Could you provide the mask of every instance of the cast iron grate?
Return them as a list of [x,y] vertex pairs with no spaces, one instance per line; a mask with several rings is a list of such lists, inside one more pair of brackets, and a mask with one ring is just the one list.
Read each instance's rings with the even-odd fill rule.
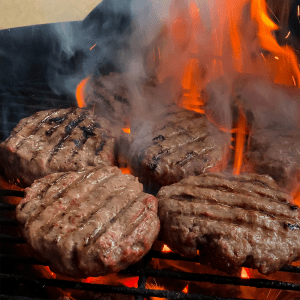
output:
[[[107,293],[129,295],[134,296],[136,300],[141,300],[147,297],[153,297],[173,299],[224,300],[228,300],[247,299],[245,298],[234,298],[211,296],[201,294],[197,294],[146,288],[146,282],[149,277],[158,278],[166,278],[174,280],[181,280],[189,282],[203,282],[217,284],[221,287],[225,285],[264,288],[287,291],[293,291],[300,292],[300,284],[282,281],[265,279],[243,279],[239,277],[226,276],[185,272],[150,268],[149,263],[154,258],[176,261],[196,262],[198,258],[194,259],[184,258],[174,253],[168,253],[152,250],[143,258],[142,264],[134,265],[119,273],[135,277],[139,276],[137,288],[131,287],[96,284],[66,280],[41,278],[21,275],[15,270],[7,272],[0,271],[0,280],[1,284],[10,285],[15,287],[20,286],[30,286],[32,290],[36,291],[45,289],[47,287],[54,287],[62,289],[83,290],[98,293]],[[19,197],[23,197],[23,192],[10,190],[0,190],[0,227],[13,228],[17,229],[18,223],[13,217],[13,213],[15,209],[15,205],[3,201],[2,197],[10,196]],[[0,267],[3,263],[11,265],[47,265],[32,257],[0,251]],[[25,240],[17,234],[6,233],[1,230],[0,235],[1,244],[18,245],[26,244]],[[4,294],[1,290],[0,299],[30,300],[37,299],[49,299],[45,292],[45,298]],[[292,266],[286,266],[279,271],[284,272],[300,274],[300,267]],[[6,216],[10,214],[10,217]]]
[[28,117],[39,111],[57,108],[68,108],[71,106],[75,106],[76,102],[74,97],[70,96],[60,95],[55,94],[46,83],[38,79],[37,80],[31,79],[33,80],[26,80],[17,84],[17,85],[10,88],[8,87],[4,90],[0,89],[0,142],[7,138],[12,130],[22,118]]

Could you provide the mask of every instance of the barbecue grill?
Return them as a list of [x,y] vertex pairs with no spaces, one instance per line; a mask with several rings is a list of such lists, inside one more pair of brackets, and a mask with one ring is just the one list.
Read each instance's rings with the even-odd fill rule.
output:
[[[46,265],[30,256],[16,253],[11,253],[9,249],[26,245],[26,241],[17,234],[17,222],[12,216],[16,205],[5,202],[6,196],[23,197],[23,191],[5,190],[1,189],[0,194],[1,198],[0,207],[1,214],[0,221],[1,228],[0,235],[1,244],[6,246],[1,248],[0,257],[1,275],[0,273],[1,285],[0,299],[38,299],[49,299],[46,291],[47,287],[53,287],[63,289],[80,290],[89,291],[97,293],[107,293],[129,295],[134,296],[136,300],[141,300],[147,297],[158,297],[170,299],[228,300],[243,299],[247,298],[233,298],[212,296],[208,296],[197,293],[187,293],[169,290],[158,290],[145,285],[149,277],[159,279],[164,278],[184,281],[190,284],[195,283],[206,283],[215,284],[219,290],[225,285],[244,287],[253,287],[257,289],[265,288],[273,290],[282,290],[292,293],[294,298],[286,298],[289,299],[296,299],[295,292],[300,292],[300,285],[293,283],[284,281],[265,279],[245,279],[234,276],[228,276],[209,274],[202,274],[194,272],[171,271],[164,269],[156,269],[151,263],[155,258],[164,261],[183,261],[197,264],[197,258],[193,259],[184,258],[177,254],[173,253],[166,253],[152,249],[143,259],[140,263],[129,267],[120,273],[127,276],[138,277],[138,287],[133,287],[106,285],[57,279],[51,279],[38,277],[29,273],[23,274],[19,271],[21,267],[27,266]],[[300,274],[300,267],[292,266],[286,266],[280,270],[280,274],[289,273]]]
[[[129,267],[120,273],[120,275],[134,278],[138,277],[137,287],[108,285],[61,279],[46,278],[42,276],[37,276],[32,270],[34,266],[47,266],[26,253],[26,241],[19,235],[17,222],[14,218],[15,205],[7,202],[8,197],[23,197],[24,193],[20,191],[0,189],[0,299],[28,300],[33,299],[53,299],[53,293],[49,293],[48,288],[53,288],[65,291],[89,291],[96,294],[103,293],[130,295],[137,300],[148,299],[152,297],[172,299],[227,300],[244,299],[249,300],[255,298],[251,297],[236,298],[233,292],[234,297],[213,296],[207,295],[192,288],[200,283],[218,290],[249,287],[257,295],[258,291],[267,289],[267,293],[274,292],[286,296],[278,299],[300,299],[300,285],[286,279],[294,276],[296,282],[300,282],[300,267],[294,266],[286,266],[276,273],[276,277],[261,276],[257,278],[244,279],[239,276],[230,276],[219,274],[200,273],[201,266],[198,262],[198,258],[188,259],[174,253],[165,253],[154,248],[137,264]],[[54,93],[47,83],[46,68],[47,60],[52,57],[49,50],[57,42],[52,39],[42,39],[43,35],[48,33],[49,25],[40,25],[27,28],[18,28],[0,31],[0,43],[12,55],[28,55],[28,59],[34,62],[21,71],[15,70],[10,58],[0,56],[0,64],[3,71],[0,75],[0,141],[4,140],[20,119],[29,116],[38,111],[54,108],[65,108],[76,105],[75,98],[69,95]],[[83,28],[87,29],[93,24],[93,35],[109,36],[112,30],[122,31],[129,26],[128,18],[121,16],[112,16],[107,13],[94,11],[82,22]],[[164,279],[190,284],[188,292],[178,291],[175,285],[167,290],[158,289],[151,285],[146,285],[150,278],[158,282]],[[194,265],[190,272],[173,269],[155,267],[154,260],[162,262],[165,266],[170,262],[181,262]],[[65,68],[62,72],[76,73],[76,62],[82,58],[82,54],[76,52],[70,61],[60,62]],[[15,36],[29,36],[33,34],[34,38],[16,44]],[[107,21],[113,17],[114,21],[107,25]],[[63,293],[54,299],[62,299]],[[106,27],[101,30],[101,24],[106,24]],[[91,46],[93,46],[93,36],[91,35]],[[197,268],[200,272],[194,272]],[[99,61],[100,66],[104,63]]]

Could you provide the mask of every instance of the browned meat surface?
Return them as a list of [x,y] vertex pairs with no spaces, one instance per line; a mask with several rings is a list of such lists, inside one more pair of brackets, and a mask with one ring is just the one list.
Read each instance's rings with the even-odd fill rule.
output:
[[124,75],[117,73],[110,73],[109,75],[105,76],[94,77],[89,83],[86,89],[86,101],[89,107],[94,107],[97,114],[109,119],[111,122],[119,124],[124,127],[129,124],[130,106],[129,96],[127,87]]
[[96,166],[102,164],[107,164],[112,165],[115,159],[116,141],[122,132],[121,128],[113,127],[107,119],[97,117],[90,111],[73,108],[68,109],[63,109],[42,111],[20,121],[11,134],[0,146],[1,166],[6,176],[10,180],[15,180],[21,186],[29,186],[34,180],[54,172],[74,171],[81,170],[88,166]]
[[131,175],[124,175],[117,167],[106,166],[102,167],[89,167],[82,172],[54,173],[35,181],[33,185],[25,190],[26,196],[18,205],[16,211],[16,217],[20,224],[24,236],[40,258],[48,262],[52,271],[72,277],[82,278],[93,277],[113,272],[117,272],[138,261],[149,251],[158,234],[160,228],[157,213],[157,199],[153,196],[142,192],[143,188],[136,178]]
[[300,237],[299,233],[300,223],[299,207],[289,204],[290,198],[288,194],[279,191],[276,183],[270,176],[256,175],[225,176],[217,173],[210,173],[186,178],[175,184],[161,188],[157,196],[159,203],[159,217],[161,221],[161,234],[164,242],[174,251],[188,257],[196,257],[198,248],[200,252],[200,263],[209,264],[214,268],[231,273],[235,272],[242,265],[257,269],[264,274],[271,273],[296,260],[300,259]]
[[164,113],[147,126],[147,130],[142,129],[135,132],[133,127],[131,137],[133,141],[130,147],[131,166],[136,176],[138,176],[141,182],[161,186],[172,184],[190,175],[197,175],[208,172],[221,170],[225,168],[228,160],[230,141],[230,135],[221,131],[207,120],[206,116],[192,111],[179,108],[174,105],[169,107],[168,112]]
[[293,191],[300,181],[300,134],[299,129],[293,130],[284,130],[276,128],[274,129],[256,129],[251,136],[249,149],[246,153],[246,157],[247,161],[255,172],[262,174],[267,174],[273,177],[281,187],[289,191]]

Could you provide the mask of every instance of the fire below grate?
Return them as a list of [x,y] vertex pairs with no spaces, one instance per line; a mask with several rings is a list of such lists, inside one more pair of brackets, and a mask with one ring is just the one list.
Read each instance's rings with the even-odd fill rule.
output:
[[[198,258],[192,259],[184,258],[177,254],[158,251],[152,249],[143,259],[141,263],[129,267],[118,274],[134,277],[138,277],[138,287],[132,287],[99,284],[82,282],[67,280],[41,278],[28,274],[24,275],[19,273],[17,267],[2,270],[2,265],[16,266],[25,265],[29,266],[46,265],[32,257],[21,255],[3,250],[1,246],[0,251],[0,284],[1,290],[0,299],[49,299],[45,289],[51,287],[66,289],[88,291],[96,293],[108,293],[134,296],[135,300],[150,299],[146,297],[153,297],[171,299],[227,300],[247,299],[249,298],[233,298],[213,296],[208,296],[203,294],[153,289],[146,286],[146,282],[150,277],[159,279],[164,278],[184,281],[189,283],[204,283],[217,284],[221,290],[225,285],[243,287],[253,287],[257,289],[261,289],[265,288],[274,290],[285,291],[289,291],[293,293],[293,297],[288,299],[297,299],[300,295],[295,292],[300,292],[300,285],[295,283],[275,280],[258,278],[246,279],[238,277],[217,275],[213,274],[203,274],[192,272],[175,271],[163,269],[156,269],[150,266],[151,260],[156,259],[167,261],[182,261],[196,264]],[[13,217],[15,205],[8,203],[4,200],[6,196],[19,197],[23,197],[23,192],[10,190],[0,190],[0,229],[1,227],[0,237],[1,245],[6,244],[12,247],[17,246],[26,245],[26,241],[18,235],[17,230],[18,223]],[[8,286],[14,286],[14,291],[19,286],[30,287],[34,292],[39,291],[40,295],[44,293],[45,297],[36,298],[36,294],[28,296],[18,295],[2,292],[4,284]],[[300,274],[300,267],[292,266],[286,266],[279,271],[291,274]]]

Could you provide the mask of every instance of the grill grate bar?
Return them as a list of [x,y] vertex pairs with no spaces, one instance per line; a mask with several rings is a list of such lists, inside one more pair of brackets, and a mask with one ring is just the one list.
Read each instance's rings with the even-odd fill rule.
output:
[[[130,295],[146,297],[161,297],[169,299],[206,300],[243,300],[239,298],[228,298],[202,295],[200,294],[187,294],[182,292],[178,292],[162,290],[155,290],[140,288],[132,288],[121,286],[114,286],[95,284],[53,279],[49,279],[41,278],[31,279],[21,276],[6,274],[0,274],[0,279],[10,279],[16,282],[26,284],[35,284],[43,286],[48,286],[80,290],[88,290],[97,292],[108,293],[112,293]],[[251,300],[249,299],[242,299],[245,300]]]
[[[148,255],[146,255],[143,260],[143,268],[141,268],[141,273],[139,277],[138,284],[138,288],[141,289],[145,289],[146,284],[148,277],[147,273],[146,275],[146,270],[150,268],[147,267],[151,260],[151,257]],[[135,300],[142,300],[145,298],[141,295],[136,295],[135,298]]]
[[[194,262],[199,263],[199,257],[191,258],[184,257],[176,253],[171,253],[173,252],[166,253],[153,250],[150,250],[148,254],[152,256],[150,257],[157,258],[167,260],[174,260],[183,261]],[[278,271],[285,272],[300,273],[300,267],[289,265],[291,266],[285,266],[283,267]]]
[[13,243],[22,244],[26,243],[26,240],[23,238],[18,236],[14,236],[5,234],[0,234],[0,241],[9,242]]
[[[22,284],[35,285],[38,287],[43,287],[48,286],[62,288],[79,289],[105,293],[114,293],[134,296],[136,300],[142,300],[146,297],[161,297],[169,299],[221,300],[239,300],[236,298],[228,298],[195,294],[188,294],[181,292],[151,289],[146,289],[146,283],[149,277],[175,279],[192,282],[206,282],[215,284],[241,286],[246,286],[256,288],[264,288],[293,291],[300,291],[300,285],[287,282],[263,279],[243,279],[239,277],[235,277],[207,274],[192,273],[176,271],[171,271],[164,269],[152,269],[148,267],[149,263],[153,258],[194,262],[198,262],[198,257],[192,258],[185,258],[175,253],[167,253],[152,250],[143,258],[143,268],[139,265],[134,265],[119,273],[134,276],[139,276],[138,288],[131,288],[124,286],[118,286],[102,285],[64,280],[40,278],[34,278],[32,279],[14,274],[0,274],[0,280],[5,279],[11,281],[16,284]],[[0,260],[4,261],[8,260],[17,263],[36,265],[48,265],[31,257],[27,257],[10,254],[4,254],[0,253]],[[4,234],[0,234],[0,241],[2,241],[19,244],[23,244],[27,241],[20,236]],[[25,193],[18,191],[4,190],[0,190],[0,196],[11,196],[22,197]],[[5,225],[18,226],[16,219],[11,219],[4,217],[0,217],[0,225]],[[300,267],[292,266],[286,266],[279,270],[285,272],[300,273]],[[16,205],[0,202],[0,210],[6,210],[10,211],[15,210]],[[33,298],[6,298],[12,296],[0,295],[0,299],[35,299]]]
[[[217,275],[205,274],[192,273],[188,273],[176,271],[170,271],[163,269],[158,270],[154,269],[149,269],[144,272],[149,276],[154,277],[169,278],[183,280],[187,281],[208,282],[218,284],[223,284],[243,286],[247,286],[259,288],[267,288],[287,290],[300,291],[300,285],[292,283],[272,280],[262,279],[244,279],[237,277],[233,277]],[[133,267],[129,267],[120,273],[129,274],[133,276],[139,276],[142,272],[139,268]]]
[[50,300],[48,299],[34,298],[19,296],[15,296],[5,295],[1,294],[0,297],[0,299],[7,300]]
[[[121,273],[130,275],[135,276],[139,276],[138,287],[140,288],[145,287],[146,281],[149,276],[158,277],[169,277],[174,279],[178,279],[190,281],[207,282],[219,284],[228,284],[254,287],[267,288],[282,289],[300,291],[300,286],[295,284],[285,282],[277,281],[272,281],[264,279],[242,279],[238,277],[230,277],[217,275],[190,273],[166,271],[166,270],[141,269],[142,268],[131,270],[134,269],[130,267],[125,270],[120,272]],[[47,266],[47,263],[39,261],[31,257],[27,257],[14,255],[10,254],[0,254],[0,259],[10,260],[19,263],[38,265],[42,265]],[[281,286],[284,284],[284,287]]]
[[14,211],[16,206],[16,205],[11,204],[7,203],[0,202],[0,210],[5,210]]
[[28,264],[37,265],[42,265],[47,266],[48,264],[44,262],[42,262],[31,257],[27,257],[10,254],[8,254],[0,253],[0,260],[9,260],[18,263]]
[[6,217],[2,218],[0,216],[0,226],[3,225],[18,226],[18,222],[16,220],[8,218],[4,218]]
[[24,197],[24,192],[22,191],[6,190],[2,190],[4,189],[0,190],[0,196],[11,196],[20,197]]

